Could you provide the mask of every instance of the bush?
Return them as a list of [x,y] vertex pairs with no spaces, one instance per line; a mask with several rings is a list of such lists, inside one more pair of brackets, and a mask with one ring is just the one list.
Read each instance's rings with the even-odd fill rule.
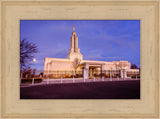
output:
[[94,77],[93,76],[89,76],[89,79],[93,79]]
[[95,77],[101,77],[101,74],[94,74]]
[[76,74],[75,78],[79,78],[84,76],[81,74]]
[[71,78],[71,75],[69,74],[67,74],[62,77],[64,78]]
[[117,75],[112,75],[112,78],[117,78]]
[[[136,76],[131,76],[131,78],[136,78]],[[140,76],[137,76],[137,78],[140,78]]]
[[50,76],[52,77],[47,77],[49,78],[58,79],[62,77],[60,76]]
[[[23,78],[25,79],[21,79],[21,83],[32,83],[32,78]],[[35,78],[34,81],[34,83],[38,83],[42,82],[42,78]]]
[[109,74],[105,74],[105,77],[108,78],[109,78]]

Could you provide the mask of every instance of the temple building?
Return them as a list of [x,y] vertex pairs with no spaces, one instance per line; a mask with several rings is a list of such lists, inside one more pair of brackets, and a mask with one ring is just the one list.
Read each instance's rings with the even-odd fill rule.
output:
[[[73,30],[72,35],[70,39],[70,47],[68,55],[67,54],[66,59],[58,58],[53,58],[45,57],[44,68],[44,75],[51,74],[55,75],[54,74],[55,72],[68,71],[74,71],[75,69],[75,65],[77,65],[76,71],[83,71],[83,78],[88,79],[88,78],[93,76],[94,74],[94,72],[99,72],[103,73],[103,71],[118,71],[120,75],[119,75],[121,78],[124,77],[126,78],[127,76],[127,72],[134,72],[139,73],[139,70],[137,69],[131,69],[131,63],[127,61],[114,61],[110,62],[102,61],[84,60],[83,61],[83,56],[80,52],[80,48],[78,48],[78,37],[75,31],[75,27],[73,25]],[[78,64],[75,64],[77,59],[78,63],[77,61]]]

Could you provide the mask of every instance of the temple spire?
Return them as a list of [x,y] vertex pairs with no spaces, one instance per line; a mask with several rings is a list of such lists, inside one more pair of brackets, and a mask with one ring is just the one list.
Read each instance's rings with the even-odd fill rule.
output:
[[73,32],[75,32],[75,26],[73,26]]
[[72,35],[70,39],[70,44],[69,55],[68,53],[67,58],[72,59],[72,60],[77,57],[77,58],[82,59],[83,57],[81,53],[80,54],[80,49],[78,47],[78,36],[76,34],[75,30],[75,26],[73,26],[73,30]]

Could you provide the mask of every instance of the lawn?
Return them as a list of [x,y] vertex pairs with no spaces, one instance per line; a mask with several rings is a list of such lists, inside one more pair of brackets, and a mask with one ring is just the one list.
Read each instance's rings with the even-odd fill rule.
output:
[[130,81],[121,81],[103,82],[96,82],[84,83],[58,84],[50,84],[26,87],[21,87],[20,90],[20,98],[23,99],[140,99],[140,80],[135,80]]

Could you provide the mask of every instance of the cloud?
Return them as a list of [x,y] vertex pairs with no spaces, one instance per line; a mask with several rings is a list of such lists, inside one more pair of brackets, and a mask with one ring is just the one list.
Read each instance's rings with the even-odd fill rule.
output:
[[120,59],[120,57],[106,57],[106,59]]
[[90,56],[92,55],[90,55],[85,58],[85,60],[102,60],[103,58],[100,54],[96,54],[94,55]]

